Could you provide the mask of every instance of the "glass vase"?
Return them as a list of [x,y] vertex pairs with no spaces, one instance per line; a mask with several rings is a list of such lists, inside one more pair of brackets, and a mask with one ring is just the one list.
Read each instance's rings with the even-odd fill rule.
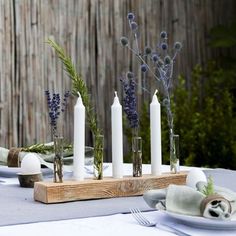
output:
[[132,153],[133,171],[133,177],[141,177],[142,175],[142,138],[138,136],[134,136],[136,137],[132,137]]
[[179,135],[175,134],[171,134],[170,137],[170,169],[171,173],[175,173],[173,174],[179,173]]
[[63,137],[54,136],[54,150],[55,154],[53,163],[54,167],[54,182],[57,183],[62,183],[63,181]]
[[94,177],[99,180],[103,179],[103,160],[104,142],[104,136],[102,135],[95,135],[94,138]]

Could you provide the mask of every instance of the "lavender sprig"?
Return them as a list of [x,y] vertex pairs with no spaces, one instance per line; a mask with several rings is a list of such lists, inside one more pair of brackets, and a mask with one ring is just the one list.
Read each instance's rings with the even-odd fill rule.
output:
[[45,93],[47,99],[47,103],[49,112],[50,126],[51,124],[52,132],[53,136],[59,135],[57,133],[57,122],[60,115],[60,114],[64,112],[67,104],[68,98],[70,96],[70,92],[68,91],[64,93],[63,101],[61,105],[61,98],[59,93],[53,93],[51,97],[49,90],[46,90]]
[[120,79],[122,83],[124,92],[125,93],[124,100],[124,111],[126,115],[129,122],[130,127],[133,128],[138,128],[139,122],[139,120],[137,110],[137,105],[135,92],[136,84],[134,78],[134,74],[131,72],[127,72],[125,77],[123,77]]
[[70,92],[68,91],[67,90],[64,94],[63,102],[62,103],[61,112],[64,112],[66,108],[68,101],[69,95],[70,97]]

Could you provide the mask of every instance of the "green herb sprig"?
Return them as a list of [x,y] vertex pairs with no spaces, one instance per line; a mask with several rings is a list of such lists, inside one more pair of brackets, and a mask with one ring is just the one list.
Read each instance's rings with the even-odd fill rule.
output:
[[215,194],[213,180],[211,176],[209,177],[208,178],[207,185],[205,185],[203,190],[202,191],[203,194],[207,196],[209,196]]
[[80,93],[86,110],[86,118],[88,122],[90,128],[92,132],[95,136],[100,134],[101,132],[97,125],[97,119],[91,102],[87,87],[84,81],[81,77],[77,72],[75,67],[70,57],[66,55],[62,47],[59,46],[56,42],[51,39],[48,39],[47,42],[55,51],[59,59],[60,59],[64,66],[64,70],[65,70],[72,81],[73,90],[72,93],[73,95],[78,96],[78,92]]
[[[54,144],[52,143],[51,145],[47,144],[37,143],[39,144],[35,144],[25,147],[21,148],[21,151],[26,152],[32,152],[41,154],[45,154],[46,155],[54,153]],[[63,155],[64,157],[68,156],[72,156],[73,154],[73,147],[72,145],[65,142],[64,144],[63,142]]]

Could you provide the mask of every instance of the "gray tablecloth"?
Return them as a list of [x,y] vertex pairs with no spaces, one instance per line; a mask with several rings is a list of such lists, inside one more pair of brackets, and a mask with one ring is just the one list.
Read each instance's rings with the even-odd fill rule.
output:
[[[28,223],[47,221],[68,219],[90,217],[115,214],[118,213],[125,213],[129,212],[129,208],[139,207],[143,211],[153,210],[147,206],[142,197],[129,197],[83,201],[54,204],[44,204],[39,202],[35,202],[33,198],[33,189],[21,188],[17,185],[0,185],[0,226]],[[229,188],[236,191],[236,171],[233,171],[221,169],[217,169],[213,170],[208,170],[204,172],[209,176],[210,175],[213,177],[215,184]]]

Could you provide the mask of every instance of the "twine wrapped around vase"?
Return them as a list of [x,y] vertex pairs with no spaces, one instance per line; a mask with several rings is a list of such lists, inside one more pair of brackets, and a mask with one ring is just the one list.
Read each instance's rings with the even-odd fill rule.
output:
[[230,216],[232,212],[232,208],[230,202],[225,198],[218,194],[212,194],[214,195],[210,195],[203,199],[200,208],[202,215],[207,218],[214,218],[225,219],[230,218]]
[[20,167],[20,161],[19,154],[22,149],[20,148],[16,148],[14,147],[10,149],[7,157],[7,166],[10,167]]

